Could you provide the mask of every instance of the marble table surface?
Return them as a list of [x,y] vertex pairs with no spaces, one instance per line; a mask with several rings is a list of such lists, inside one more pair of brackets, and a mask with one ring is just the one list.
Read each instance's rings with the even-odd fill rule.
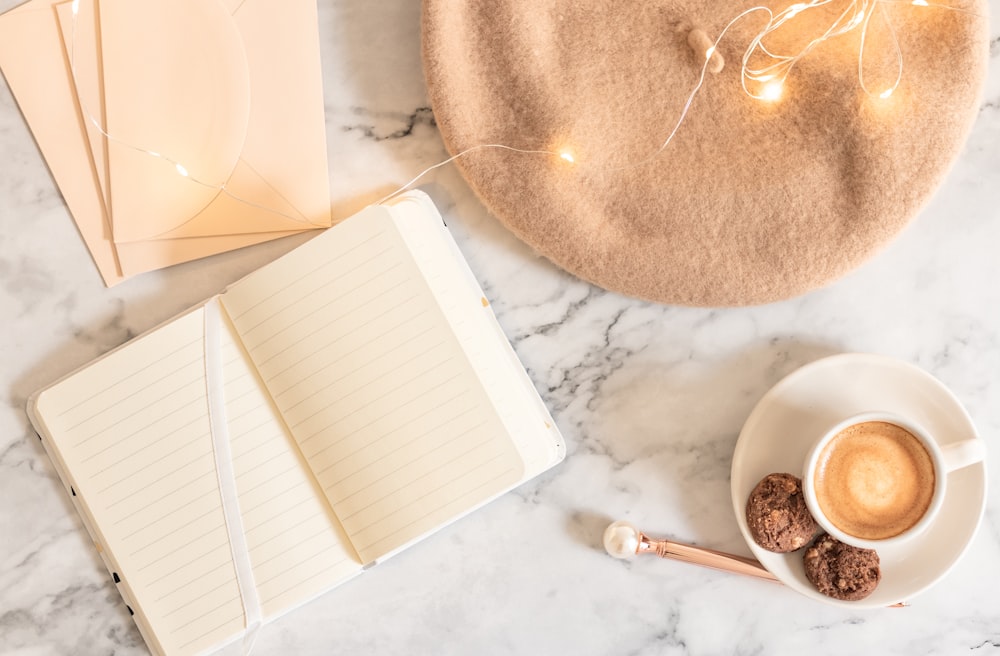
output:
[[[1000,17],[992,17],[992,69],[974,130],[959,160],[930,204],[881,255],[827,289],[769,306],[735,309],[695,309],[654,305],[606,292],[565,274],[521,244],[484,210],[453,167],[438,168],[422,185],[442,210],[532,378],[566,437],[569,452],[565,463],[368,573],[261,630],[254,654],[792,654],[981,654],[1000,653],[1000,466],[1000,231]],[[626,563],[610,559],[601,548],[602,529],[613,519],[628,519],[650,533],[748,556],[730,500],[730,468],[738,431],[759,398],[783,376],[825,355],[854,351],[884,354],[920,366],[941,380],[961,400],[992,450],[986,516],[964,559],[938,584],[902,610],[861,610],[828,606],[769,583],[652,557]],[[301,236],[141,276],[111,290],[103,287],[5,83],[0,83],[0,377],[0,653],[24,655],[148,653],[24,415],[28,394],[222,288],[302,241]],[[321,0],[319,4],[334,215],[344,218],[447,156],[433,121],[420,68],[418,0]],[[0,0],[0,11],[16,5],[16,0]]]

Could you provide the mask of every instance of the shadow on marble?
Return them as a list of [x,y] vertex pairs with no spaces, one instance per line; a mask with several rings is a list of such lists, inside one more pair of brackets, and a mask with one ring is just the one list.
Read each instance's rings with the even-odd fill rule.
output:
[[593,413],[594,421],[577,450],[600,452],[609,458],[608,484],[612,489],[603,507],[575,508],[566,531],[577,541],[593,549],[603,549],[601,539],[604,528],[613,520],[629,518],[652,535],[737,553],[749,553],[738,528],[731,501],[730,474],[733,451],[742,425],[760,398],[785,375],[811,362],[843,351],[833,345],[784,337],[765,340],[725,359],[696,365],[695,371],[678,363],[668,367],[648,361],[645,352],[636,354],[608,379]]
[[583,510],[570,513],[567,518],[566,529],[570,536],[577,542],[596,551],[604,552],[603,539],[603,534],[608,525],[615,520],[602,513]]

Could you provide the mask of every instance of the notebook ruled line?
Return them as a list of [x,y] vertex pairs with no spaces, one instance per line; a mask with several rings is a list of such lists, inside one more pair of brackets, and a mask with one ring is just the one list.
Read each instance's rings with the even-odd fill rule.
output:
[[[407,428],[410,424],[404,424],[366,442],[362,445],[349,453],[341,454],[339,458],[316,472],[318,478],[330,469],[357,454],[371,449],[381,441],[392,435],[396,434],[402,429]],[[465,416],[477,410],[474,406],[450,417],[418,434],[413,436],[407,441],[397,446],[396,450],[400,450],[420,440]],[[354,473],[360,473],[360,469]],[[327,490],[334,486],[328,486]]]
[[203,621],[206,616],[210,616],[211,614],[223,609],[233,603],[240,600],[240,598],[238,594],[220,603],[214,607],[208,610],[203,612],[190,620],[178,626],[174,627],[173,632],[178,632],[199,621]]
[[[382,236],[383,232],[379,232],[369,236],[359,243],[352,246],[342,253],[331,255],[330,259],[320,263],[313,268],[303,272],[302,277],[307,277],[312,278],[321,270],[335,265],[340,258],[368,244]],[[286,290],[289,286],[283,286],[271,293],[262,297],[255,303],[247,307],[232,319],[235,321],[241,319],[247,314]]]
[[[283,530],[290,531],[313,521],[322,515],[319,513],[313,513]],[[284,515],[287,514],[287,510],[279,514],[270,518],[247,530],[248,535],[254,530],[270,524],[275,520]],[[253,549],[257,549],[283,536],[279,533],[276,534],[253,545]],[[326,526],[323,531],[329,530]]]
[[[368,284],[389,273],[397,267],[398,263],[379,270],[375,274],[359,283],[353,284],[351,288],[345,293],[330,299],[310,312],[308,317],[338,301],[345,296],[356,292],[358,288]],[[275,317],[280,316],[290,308],[300,303],[302,299],[297,299],[277,309],[254,325],[244,328],[241,333],[245,340],[249,335]],[[353,271],[345,272],[336,278],[329,280],[327,286],[339,279],[357,275],[358,268]],[[365,262],[373,261],[382,255],[384,251],[370,257]],[[260,342],[256,342],[255,348],[275,336],[271,335]],[[287,286],[286,291],[290,289],[295,285]],[[306,318],[301,316],[300,320]]]
[[273,601],[293,590],[312,580],[318,579],[344,564],[349,559],[343,558],[310,575],[285,588],[280,591],[265,598],[265,603]]
[[[147,443],[141,447],[116,461],[95,472],[95,476],[99,476],[116,467],[135,456],[146,452],[150,448],[169,438],[174,436],[195,424],[203,421],[204,417],[200,416],[152,441]],[[102,450],[83,460],[83,462],[87,462],[107,449]],[[209,436],[209,432],[203,432],[198,436],[203,439]],[[106,448],[111,449],[118,444],[116,444]]]
[[[232,567],[232,560],[227,560],[195,578],[186,582],[175,588],[163,594],[155,600],[161,602],[171,596],[181,591],[223,569],[227,567]],[[235,574],[216,587],[222,587],[226,584],[236,584]],[[187,600],[178,608],[188,607]]]
[[[268,374],[266,377],[268,381],[274,381],[282,375],[296,367],[306,360],[315,357],[316,353],[332,345],[362,329],[364,325],[340,335],[323,345],[319,345],[294,363],[290,364],[280,371]],[[372,337],[367,341],[356,346],[351,352],[343,354],[335,360],[329,366],[362,349],[376,342],[395,331],[405,326],[410,322],[423,314],[423,311],[406,317],[383,332]],[[303,384],[310,378],[323,372],[321,369],[298,379],[296,383]],[[418,336],[426,334],[430,329],[421,332]],[[278,391],[275,395],[280,395],[282,391]]]
[[[192,392],[191,386],[201,380],[201,373],[199,376],[191,380],[186,382],[184,386],[175,389],[156,401],[161,402],[181,392],[187,392],[190,396]],[[116,423],[121,423],[127,420],[140,415],[148,411],[148,407],[144,406],[125,416],[116,419]],[[78,448],[95,437],[106,433],[106,428],[99,430],[73,446]],[[181,408],[186,407],[191,403],[197,401],[199,397],[184,399]],[[148,424],[139,430],[143,430],[157,422],[153,421]]]
[[[209,529],[191,538],[186,542],[148,562],[139,571],[149,568],[162,560],[171,556],[180,551],[185,549],[214,533],[218,532],[225,527],[224,523],[220,523],[213,526]],[[132,552],[133,557],[141,552],[162,542],[162,538],[149,543]]]
[[178,353],[197,344],[200,346],[201,338],[199,337],[186,343],[124,377],[116,380],[113,384],[100,389],[71,406],[58,413],[57,417],[62,417],[70,413],[79,407],[90,402],[97,397],[117,386],[126,383],[130,380],[162,362],[167,360]]
[[[304,545],[318,537],[328,535],[330,531],[328,527],[323,527],[322,529],[300,539],[298,546]],[[283,552],[255,563],[255,567],[259,568],[263,568],[269,563],[287,556],[287,552]],[[327,545],[324,544],[320,551],[316,554],[322,553],[326,549]]]
[[[227,626],[239,620],[241,628],[244,617],[242,612],[239,614],[234,616],[180,645],[181,650],[197,642],[203,638],[214,633]],[[177,632],[176,630],[172,630],[173,634]]]
[[[486,422],[482,422],[458,434],[439,445],[435,445],[431,450],[412,460],[405,462],[394,469],[387,471],[383,475],[371,480],[368,484],[335,502],[335,506],[343,504],[355,496],[406,468],[410,467],[424,459],[434,455],[436,450],[446,447],[483,426]],[[338,480],[325,487],[326,490],[330,490],[341,485],[347,480],[362,473],[367,469],[385,460],[389,456],[382,456],[374,461],[354,471],[349,475]],[[487,443],[491,439],[487,436],[459,455],[465,455]]]
[[[416,297],[411,296],[360,324],[348,331],[337,335],[334,339],[323,344],[317,344],[315,350],[322,350],[376,322],[387,314],[398,312],[401,307],[414,301]],[[356,310],[352,310],[343,314],[328,322],[318,326],[307,334],[302,336],[299,341],[303,341],[324,330],[334,323],[343,319]],[[427,310],[422,310],[416,314],[406,318],[365,343],[366,345],[391,332],[413,318],[422,315]],[[287,346],[261,361],[259,366],[262,370],[270,362],[296,346],[298,342],[292,342]],[[284,369],[270,374],[270,378],[275,378],[290,369],[296,366],[312,355],[308,355],[290,364]],[[369,302],[377,300],[373,298]]]
[[[308,455],[309,459],[314,459],[321,454],[335,447],[339,444],[393,414],[397,413],[410,404],[422,400],[422,397],[416,397],[403,404],[376,417],[367,423],[344,435],[339,436],[322,448]],[[390,430],[389,433],[405,428],[417,420],[427,416],[468,393],[468,390],[460,390],[437,405],[429,407],[419,414],[414,416],[407,421]],[[324,473],[329,467],[325,467],[316,474]],[[336,426],[338,422],[335,422],[326,428]],[[437,388],[432,388],[427,391],[432,391]],[[440,387],[445,384],[441,383]]]
[[[340,423],[345,419],[378,402],[397,391],[439,368],[439,364],[433,364],[414,376],[352,410],[351,412],[342,414],[334,421],[315,432],[302,438],[299,444],[304,444],[317,435]],[[460,376],[456,374],[427,390],[440,388]],[[420,395],[402,403],[397,407],[402,407],[422,398],[425,394]],[[307,420],[295,424],[292,428],[296,428]],[[339,399],[348,398],[349,394]],[[359,388],[355,388],[355,392],[360,391]],[[385,375],[391,375],[390,371]]]
[[205,551],[194,558],[185,562],[159,577],[149,582],[151,586],[159,582],[168,578],[202,559],[206,556],[215,552],[223,548],[229,549],[229,541],[227,536],[225,541]]
[[[278,452],[259,462],[252,467],[240,473],[237,477],[238,481],[243,479],[250,475],[253,472],[267,466],[284,457],[286,453],[282,452]],[[284,470],[286,472],[291,470],[291,468]]]
[[[408,503],[398,506],[385,516],[375,519],[363,526],[350,531],[352,535],[356,535],[382,522],[388,517],[394,514],[401,512],[411,505],[415,504],[434,493],[457,483],[457,481],[470,476],[477,471],[485,467],[501,457],[503,454],[497,454],[485,462],[481,463],[472,469],[468,469],[457,479],[447,481],[417,497],[411,499]],[[428,512],[429,513],[438,509],[436,507]]]
[[[143,466],[133,470],[130,473],[99,490],[100,493],[104,493],[116,486],[159,464],[171,456],[208,437],[208,433],[203,433],[177,447]],[[109,467],[102,471],[106,471]]]
[[[367,551],[371,549],[376,545],[381,543],[393,537],[398,533],[410,527],[419,523],[432,514],[441,510],[444,506],[429,509],[420,516],[405,524],[396,528],[395,530],[374,541],[370,542],[360,549],[360,551]],[[515,472],[513,469],[508,469],[466,492],[466,495],[471,495],[481,489],[489,486],[509,475]]]
[[[278,472],[276,472],[266,479],[257,483],[257,484],[244,490],[241,490],[241,495],[246,496],[258,489],[265,486],[272,481],[284,477],[284,475],[291,471],[298,469],[297,463],[293,463],[293,464]],[[297,483],[299,486],[301,483]]]
[[324,555],[328,549],[328,545],[324,545],[318,550],[317,550],[309,556],[289,565],[284,569],[278,572],[266,579],[259,582],[257,587],[262,587],[275,580],[280,578],[288,572],[315,559],[320,556]]
[[[351,370],[344,373],[337,378],[328,380],[326,385],[303,397],[299,402],[284,408],[284,412],[287,414],[297,407],[341,382],[348,379],[359,371],[369,368],[376,362],[391,355],[400,349],[410,345],[403,343],[389,349]],[[437,348],[441,346],[444,342],[437,342],[402,362],[392,369],[369,381],[362,386],[353,388],[349,391],[336,399],[329,401],[330,405],[361,391],[367,386],[375,384],[387,376],[391,376],[398,369],[433,352]],[[300,387],[305,381],[298,381],[275,396],[276,400],[283,395]],[[401,384],[402,387],[436,367],[432,366],[411,379]],[[307,421],[326,408],[322,408],[315,413],[300,420],[295,426]],[[335,363],[353,354],[353,352],[346,354],[333,362]]]
[[272,433],[266,433],[259,443],[249,448],[238,456],[233,457],[234,464],[246,458],[259,456],[258,450],[259,451],[268,447],[272,447],[275,440],[278,436],[278,434]]
[[[150,487],[163,480],[178,473],[184,469],[199,462],[204,462],[207,456],[211,455],[211,449],[202,453],[199,453],[196,457],[147,484],[146,485]],[[109,509],[132,498],[132,494],[129,494],[105,506]],[[212,469],[214,473],[214,461]]]
[[[231,397],[227,394],[226,401],[227,407],[234,405],[239,401],[247,397],[255,394],[259,394],[259,391],[252,387],[251,387],[236,395]],[[237,415],[231,416],[231,423],[247,415],[254,414],[257,409],[256,407],[252,406],[243,412]],[[227,384],[226,388],[227,392],[230,389],[231,385]],[[227,383],[231,383],[235,381],[227,381]]]
[[248,507],[247,513],[258,510],[261,507],[268,502],[285,494],[299,488],[308,483],[304,480],[300,480],[289,487],[279,492],[274,493],[271,498],[265,498],[259,505]]
[[[235,586],[236,582],[235,578],[228,578],[212,588],[205,591],[196,597],[193,597],[190,601],[198,601],[207,597],[213,593],[227,586]],[[169,617],[182,610],[191,607],[188,600],[184,600],[186,602],[164,613],[163,616],[165,618]]]
[[[136,535],[145,532],[157,524],[169,518],[175,514],[182,511],[191,506],[201,502],[211,495],[217,495],[217,488],[212,488],[197,497],[167,513],[158,517],[152,521],[136,529],[130,533],[122,537],[122,541],[130,539]],[[218,506],[213,506],[202,515],[195,519],[198,519],[212,512],[218,512]]]
[[153,502],[139,508],[125,516],[117,519],[113,524],[117,525],[131,518],[140,513],[147,512],[150,507],[165,501],[175,494],[189,488],[194,483],[215,474],[214,464],[212,469],[188,481],[187,484],[180,486],[160,496]]
[[[240,434],[233,437],[232,440],[234,444],[254,434],[265,426],[274,424],[274,419],[269,416],[253,426],[243,430]],[[238,455],[234,456],[234,461],[238,460],[250,453],[254,449],[259,448],[267,443],[266,439],[265,441],[253,448],[243,452]],[[264,437],[273,437],[276,433],[271,433]]]
[[[286,334],[290,330],[296,328],[311,316],[316,314],[352,295],[359,294],[360,289],[355,288],[347,291],[310,311],[305,317],[300,317],[298,321],[285,325],[269,336],[249,347],[253,351],[258,351],[271,341]],[[313,332],[320,330],[352,314],[356,313],[369,304],[382,299],[390,293],[406,285],[408,281],[404,279],[397,282],[392,286],[370,297],[358,307],[346,311],[326,324],[316,327]],[[361,284],[365,285],[375,282],[378,278],[391,272],[396,267],[390,267]]]
[[[391,489],[382,496],[372,501],[368,504],[343,517],[342,521],[346,523],[351,518],[363,512],[372,506],[418,482],[431,476],[457,461],[463,457],[476,450],[477,446],[462,452],[443,462],[437,466],[413,480]],[[503,455],[497,453],[495,456],[483,463],[477,466],[471,471],[475,471],[489,464]],[[417,501],[430,494],[451,484],[451,480],[415,500]],[[359,529],[359,533],[365,529]]]
[[[186,524],[189,526],[194,524],[204,518],[214,514],[219,514],[220,510],[220,506],[213,506],[208,509],[199,515],[190,519],[186,520]],[[170,534],[169,532],[165,533],[160,533],[157,538],[153,540],[143,547],[133,552],[133,555],[141,551],[147,547],[159,543],[162,539]],[[127,538],[123,538],[124,542]],[[136,531],[137,534],[140,531]]]
[[[268,525],[286,515],[288,511],[288,507],[283,507],[281,510],[262,520],[256,524],[246,529],[247,536],[257,529]],[[293,529],[317,517],[319,513],[315,513],[309,515],[287,529]],[[266,540],[255,545],[257,547],[267,542]],[[273,539],[280,536],[276,535],[269,539]]]
[[[199,357],[185,363],[172,371],[166,373],[159,378],[137,389],[126,396],[119,399],[115,399],[114,405],[121,406],[130,399],[147,391],[149,388],[165,381],[174,375],[183,372],[188,369],[201,362],[201,358]],[[110,406],[105,406],[86,418],[78,421],[75,425],[71,426],[69,430],[75,430],[84,424],[106,413]],[[198,376],[176,387],[173,391],[178,391],[187,385],[197,382]],[[73,446],[79,446],[91,438],[88,438]]]

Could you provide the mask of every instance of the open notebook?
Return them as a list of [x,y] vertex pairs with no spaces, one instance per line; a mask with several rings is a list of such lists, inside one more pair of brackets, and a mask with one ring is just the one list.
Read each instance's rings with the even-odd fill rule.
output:
[[28,413],[153,653],[188,654],[208,652],[242,636],[257,604],[264,622],[332,588],[562,460],[565,450],[560,436],[431,201],[413,191],[391,206],[372,206],[233,285],[222,294],[139,337],[31,397]]

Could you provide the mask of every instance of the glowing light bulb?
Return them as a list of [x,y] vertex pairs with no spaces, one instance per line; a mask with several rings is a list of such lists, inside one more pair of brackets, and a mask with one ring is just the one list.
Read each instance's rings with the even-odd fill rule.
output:
[[705,57],[707,59],[711,59],[712,55],[715,53],[716,49],[714,45],[713,45],[706,50]]
[[925,0],[913,0],[911,5],[925,7],[929,6],[929,3]]
[[176,163],[175,166],[176,169],[181,176],[188,177],[189,173],[187,169],[179,163]]
[[879,98],[885,99],[891,96],[894,90],[893,88],[889,88],[879,94]]
[[560,152],[559,157],[569,163],[575,163],[575,159],[572,154],[568,151],[564,150],[565,151]]
[[781,97],[783,89],[781,81],[773,81],[764,86],[761,92],[760,98],[770,102],[776,101]]

